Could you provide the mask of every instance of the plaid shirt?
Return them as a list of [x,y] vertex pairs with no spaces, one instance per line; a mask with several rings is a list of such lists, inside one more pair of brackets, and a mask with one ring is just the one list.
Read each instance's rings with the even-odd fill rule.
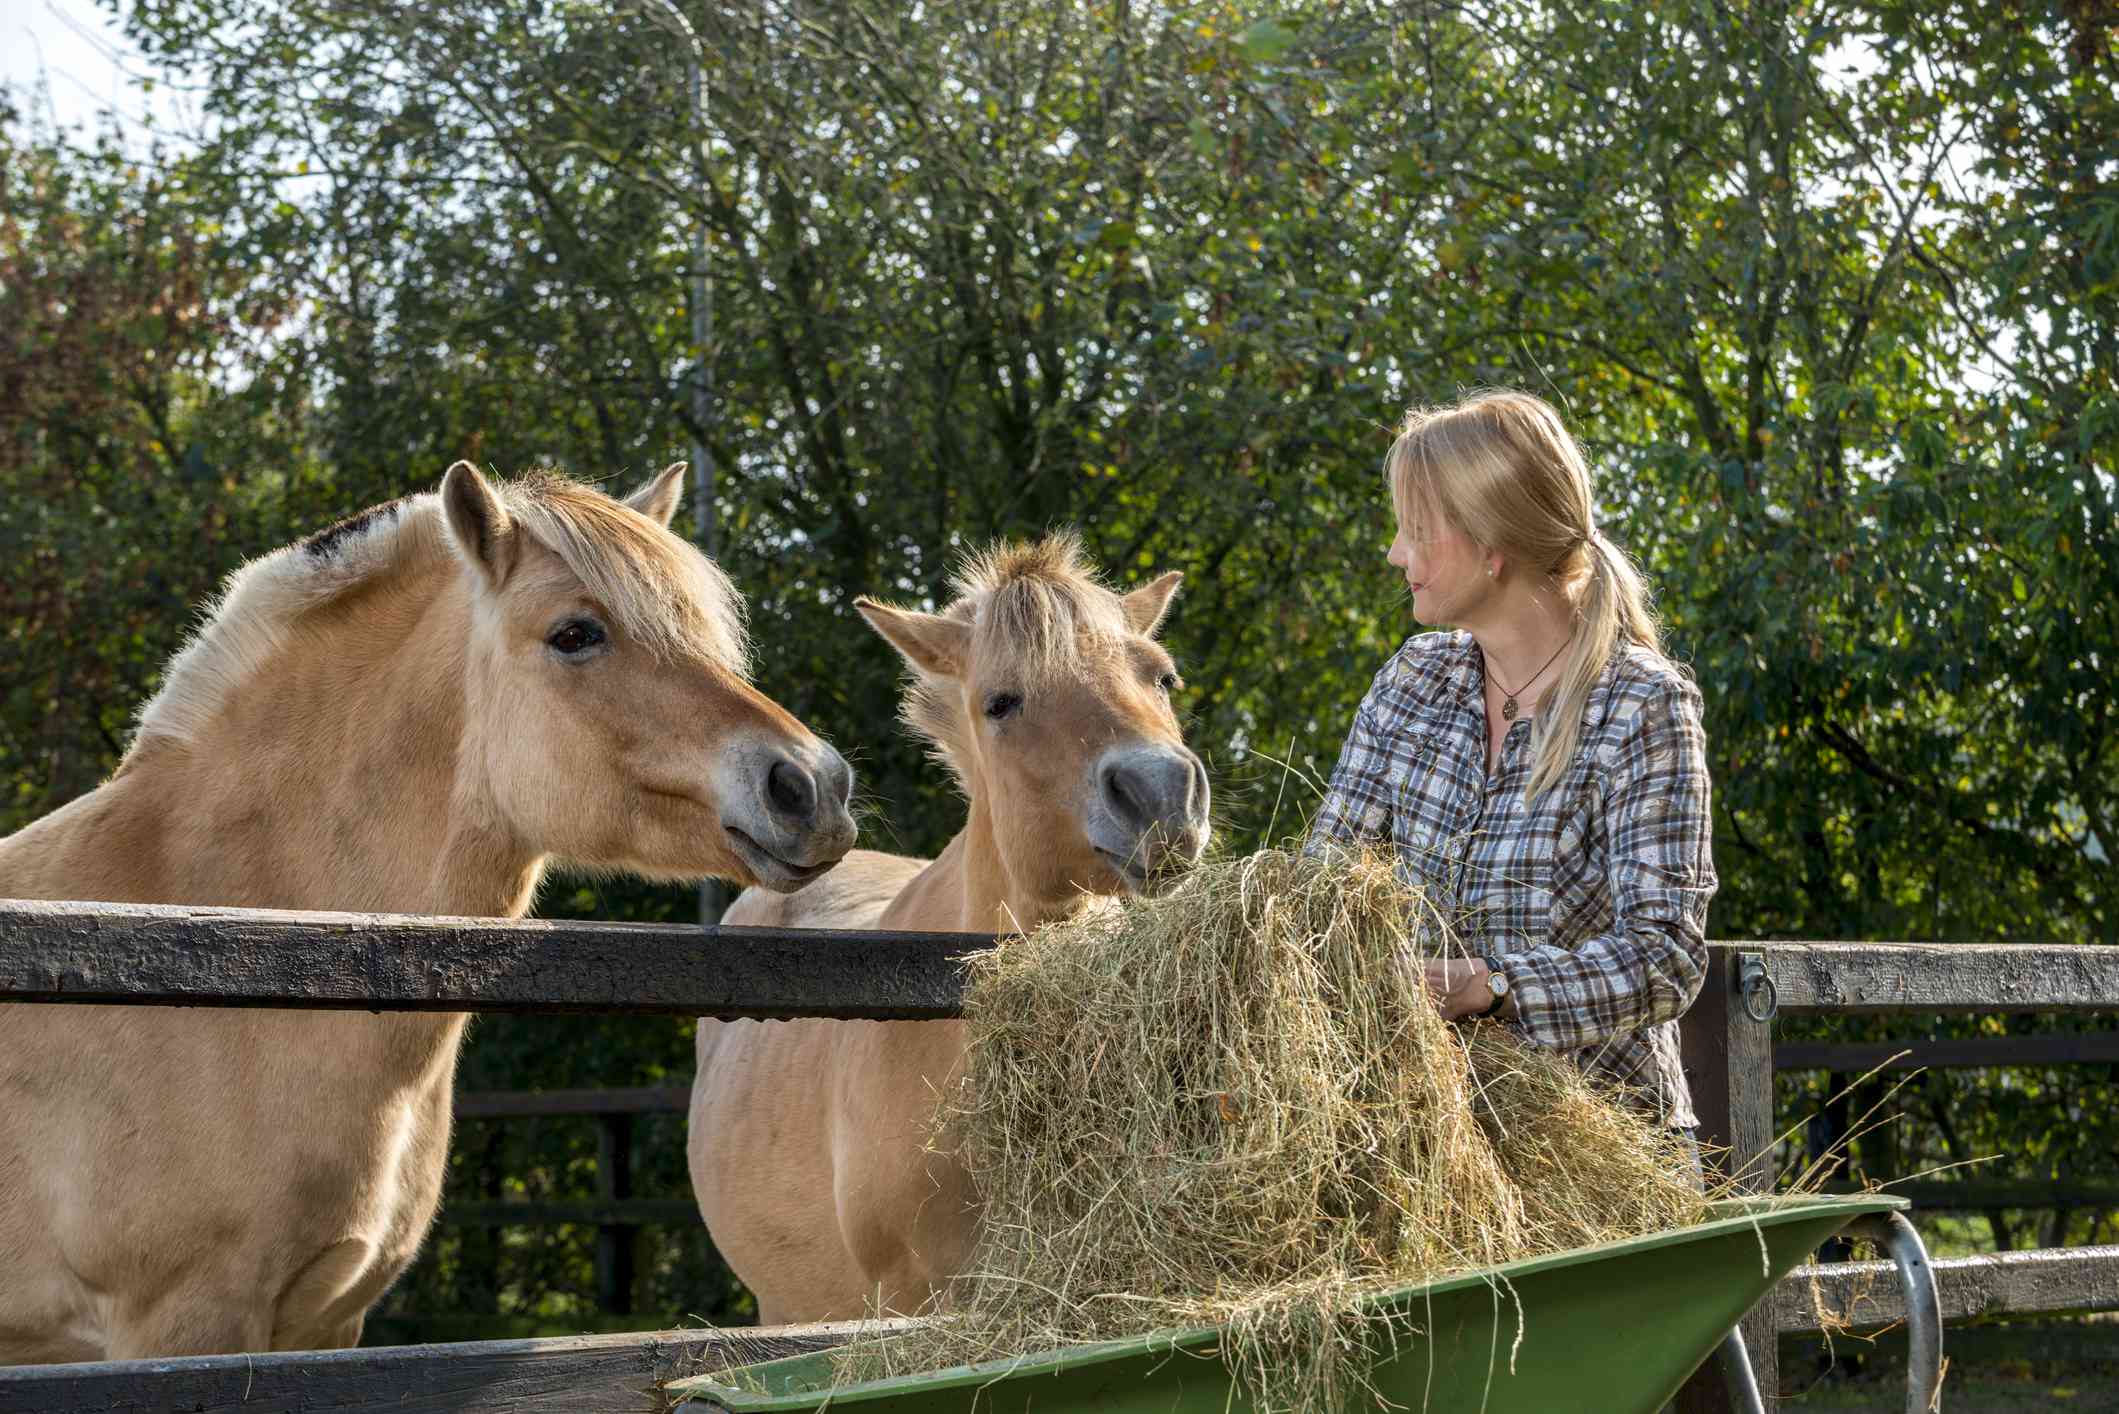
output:
[[1710,856],[1710,790],[1699,692],[1661,656],[1635,646],[1617,651],[1588,696],[1578,747],[1562,778],[1528,806],[1523,798],[1533,760],[1530,717],[1510,725],[1494,775],[1487,773],[1482,656],[1467,632],[1417,634],[1384,666],[1359,708],[1310,836],[1310,847],[1387,840],[1398,850],[1402,872],[1452,919],[1467,950],[1496,962],[1517,998],[1514,1025],[1533,1044],[1574,1053],[1579,1063],[1673,1127],[1697,1124],[1680,1061],[1675,1021],[1700,991],[1706,957],[1704,919],[1717,882]]

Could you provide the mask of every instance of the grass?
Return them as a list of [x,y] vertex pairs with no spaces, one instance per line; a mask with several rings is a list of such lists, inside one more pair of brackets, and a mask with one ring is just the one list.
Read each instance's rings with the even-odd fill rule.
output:
[[[1943,1407],[1951,1414],[2009,1414],[2037,1410],[2119,1411],[2119,1325],[2109,1317],[1973,1324],[1945,1330],[1944,1344],[1950,1363],[1943,1390]],[[1805,1414],[1865,1414],[1904,1410],[1905,1391],[1902,1337],[1890,1333],[1873,1348],[1858,1339],[1843,1338],[1836,1345],[1843,1362],[1830,1373],[1819,1374],[1821,1351],[1812,1341],[1784,1344],[1781,1370],[1782,1408]]]
[[[2022,1414],[2050,1410],[2110,1411],[2119,1408],[2119,1374],[2108,1370],[2046,1371],[2035,1374],[1956,1369],[1945,1382],[1943,1407],[1951,1414]],[[1889,1375],[1813,1385],[1806,1389],[1785,1379],[1779,1408],[1811,1414],[1896,1414],[1906,1407],[1902,1370],[1893,1370]]]

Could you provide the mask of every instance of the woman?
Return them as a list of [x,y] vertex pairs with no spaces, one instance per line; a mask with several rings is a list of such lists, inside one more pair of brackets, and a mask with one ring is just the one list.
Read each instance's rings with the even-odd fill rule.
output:
[[1493,1016],[1539,1046],[1563,1051],[1668,1126],[1690,1131],[1697,1123],[1679,1058],[1676,1021],[1700,991],[1706,957],[1703,924],[1717,882],[1710,856],[1710,784],[1697,688],[1664,654],[1641,575],[1595,526],[1589,474],[1580,450],[1550,405],[1523,392],[1487,391],[1447,408],[1410,413],[1386,461],[1398,529],[1387,559],[1405,575],[1419,622],[1455,631],[1414,635],[1383,668],[1358,710],[1311,837],[1312,848],[1370,838],[1396,847],[1404,873],[1453,918],[1472,958],[1426,963],[1428,984],[1445,1019]]

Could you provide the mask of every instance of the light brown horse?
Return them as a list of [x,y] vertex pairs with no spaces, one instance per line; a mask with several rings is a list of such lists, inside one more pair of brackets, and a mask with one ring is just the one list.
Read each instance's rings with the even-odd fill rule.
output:
[[[990,932],[1026,930],[1197,859],[1208,834],[1208,783],[1199,759],[1185,747],[1167,696],[1178,680],[1170,657],[1152,638],[1181,577],[1173,572],[1123,597],[1095,583],[1070,536],[1001,549],[975,562],[956,583],[962,597],[940,616],[861,602],[856,606],[916,672],[904,715],[954,771],[970,805],[968,822],[934,862],[855,850],[832,875],[784,898],[744,894],[724,920],[731,924]],[[688,1146],[694,1188],[717,1246],[758,1298],[760,1319],[771,1323],[858,1317],[869,1302],[882,1311],[913,1312],[967,1259],[976,1224],[976,1197],[957,1163],[924,1147],[939,1095],[959,1071],[965,1049],[961,1022],[700,1022]]]
[[[524,914],[549,859],[673,880],[714,874],[785,890],[806,882],[841,858],[854,839],[843,759],[747,682],[739,602],[718,569],[665,528],[683,488],[680,464],[624,502],[551,475],[495,486],[460,462],[433,493],[381,506],[244,566],[141,714],[136,739],[109,782],[0,843],[0,896],[490,916]],[[438,1206],[464,1015],[0,1005],[0,1361],[17,1363],[353,1345],[367,1309],[411,1259]]]

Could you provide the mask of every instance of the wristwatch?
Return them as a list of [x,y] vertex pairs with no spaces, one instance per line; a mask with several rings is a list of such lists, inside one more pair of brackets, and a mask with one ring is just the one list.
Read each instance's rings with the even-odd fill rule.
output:
[[1488,955],[1481,958],[1487,967],[1486,982],[1492,997],[1488,1006],[1477,1014],[1482,1018],[1492,1018],[1506,1000],[1510,990],[1510,983],[1506,973],[1500,970],[1496,957]]

